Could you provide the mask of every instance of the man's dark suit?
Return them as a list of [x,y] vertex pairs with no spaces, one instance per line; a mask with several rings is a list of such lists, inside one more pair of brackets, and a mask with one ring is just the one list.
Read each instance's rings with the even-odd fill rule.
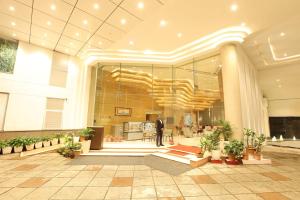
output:
[[164,128],[164,124],[162,120],[161,119],[157,119],[156,122],[156,131],[157,135],[156,140],[156,145],[159,146],[163,145],[162,143],[163,131],[162,129]]

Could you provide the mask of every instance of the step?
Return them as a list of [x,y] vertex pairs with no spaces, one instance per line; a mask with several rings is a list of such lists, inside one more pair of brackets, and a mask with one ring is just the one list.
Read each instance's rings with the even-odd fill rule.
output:
[[83,156],[136,156],[134,157],[139,156],[144,156],[152,154],[149,152],[150,153],[146,153],[130,152],[132,153],[128,152],[90,152],[86,154],[80,154]]
[[190,165],[190,159],[188,158],[184,158],[186,157],[172,155],[165,153],[152,153],[151,155],[157,156],[160,157],[171,160],[182,163]]

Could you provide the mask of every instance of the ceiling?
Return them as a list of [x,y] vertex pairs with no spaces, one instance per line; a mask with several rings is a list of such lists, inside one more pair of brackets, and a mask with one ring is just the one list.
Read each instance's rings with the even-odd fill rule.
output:
[[[212,0],[208,1],[190,0],[173,0],[33,0],[0,0],[0,35],[28,42],[71,55],[79,55],[89,49],[98,49],[103,52],[110,50],[122,50],[159,52],[156,56],[171,54],[165,58],[168,62],[175,61],[169,58],[179,54],[177,50],[196,40],[203,38],[230,27],[246,27],[252,30],[252,34],[247,37],[243,45],[247,53],[259,69],[287,62],[293,62],[299,58],[300,47],[299,43],[300,31],[300,0]],[[231,8],[234,4],[236,9]],[[279,35],[284,32],[284,36]]]

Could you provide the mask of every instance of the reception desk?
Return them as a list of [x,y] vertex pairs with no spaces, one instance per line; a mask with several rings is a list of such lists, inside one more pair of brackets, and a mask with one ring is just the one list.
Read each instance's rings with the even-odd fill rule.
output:
[[94,130],[95,132],[93,133],[94,135],[91,140],[91,144],[90,149],[93,150],[99,150],[103,149],[104,135],[104,127],[102,126],[90,126],[92,127],[88,127]]

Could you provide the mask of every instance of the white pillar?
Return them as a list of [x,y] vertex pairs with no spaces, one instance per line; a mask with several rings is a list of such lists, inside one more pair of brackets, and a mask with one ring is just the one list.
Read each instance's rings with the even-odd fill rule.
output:
[[229,44],[222,47],[221,50],[222,75],[223,83],[224,102],[225,116],[225,120],[230,122],[233,128],[233,134],[232,138],[237,139],[241,139],[242,137],[243,126],[242,123],[242,117],[241,100],[240,89],[239,72],[238,70],[239,66],[237,50],[235,44]]

